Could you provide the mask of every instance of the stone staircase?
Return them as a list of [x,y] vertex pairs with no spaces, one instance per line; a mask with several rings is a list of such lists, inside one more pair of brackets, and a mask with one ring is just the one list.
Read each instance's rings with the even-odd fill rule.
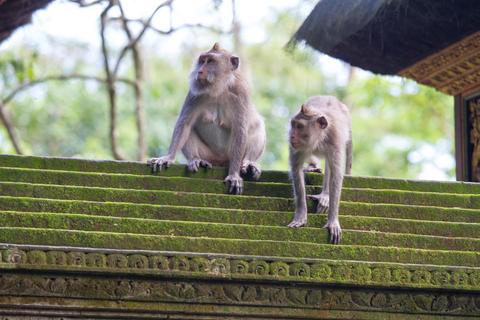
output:
[[[341,245],[329,245],[327,232],[322,228],[326,215],[310,214],[308,227],[297,229],[286,228],[293,214],[292,190],[286,172],[265,171],[259,182],[245,182],[244,196],[227,195],[224,183],[225,170],[220,167],[190,175],[181,164],[155,175],[143,163],[2,155],[0,161],[0,319],[339,319],[480,319],[480,185],[469,183],[417,181],[366,177],[345,177],[340,210],[340,219],[344,232]],[[318,193],[322,174],[307,174],[308,193]]]

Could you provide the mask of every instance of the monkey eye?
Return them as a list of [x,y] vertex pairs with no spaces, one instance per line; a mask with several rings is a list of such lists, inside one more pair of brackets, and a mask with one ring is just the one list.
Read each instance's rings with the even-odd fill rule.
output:
[[215,60],[213,59],[209,59],[208,61],[207,59],[207,64],[211,64],[215,63]]
[[297,129],[303,129],[304,128],[304,124],[300,123],[297,123],[296,126]]

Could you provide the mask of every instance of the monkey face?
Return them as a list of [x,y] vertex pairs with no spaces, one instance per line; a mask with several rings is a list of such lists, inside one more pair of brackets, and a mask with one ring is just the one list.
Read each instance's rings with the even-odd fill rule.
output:
[[201,55],[198,59],[195,72],[196,72],[196,79],[200,84],[205,85],[212,84],[219,78],[223,76],[229,76],[232,72],[232,71],[237,69],[239,65],[239,58],[235,56],[232,56],[226,53],[218,52],[220,53],[213,53],[209,52]]
[[322,115],[306,115],[300,111],[291,121],[289,136],[289,142],[293,149],[298,150],[308,148],[313,148],[317,145],[318,139],[323,140],[325,136],[325,129],[327,128],[328,124],[326,117]]
[[295,149],[300,149],[304,146],[307,146],[309,143],[309,121],[305,119],[301,119],[296,117],[291,120],[291,125],[290,129],[289,136],[290,145]]
[[196,94],[209,94],[217,97],[223,91],[234,83],[237,76],[236,71],[239,66],[239,58],[233,55],[229,52],[221,48],[217,42],[209,51],[202,53],[194,63],[193,69],[190,75],[190,82],[192,91]]
[[198,60],[195,71],[196,80],[199,84],[204,85],[212,84],[215,80],[219,71],[221,62],[219,58],[213,54],[201,54]]

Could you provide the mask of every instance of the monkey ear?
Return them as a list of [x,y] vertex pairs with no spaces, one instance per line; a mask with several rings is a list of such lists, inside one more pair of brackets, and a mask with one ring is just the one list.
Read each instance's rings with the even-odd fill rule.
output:
[[240,60],[239,62],[239,57],[235,56],[232,56],[230,59],[230,61],[233,67],[233,70],[236,70],[239,66]]
[[316,120],[319,125],[321,129],[325,129],[328,125],[328,121],[327,120],[324,116],[321,116],[316,119],[318,120]]
[[216,42],[213,46],[210,51],[218,51],[220,50],[220,46],[218,42]]

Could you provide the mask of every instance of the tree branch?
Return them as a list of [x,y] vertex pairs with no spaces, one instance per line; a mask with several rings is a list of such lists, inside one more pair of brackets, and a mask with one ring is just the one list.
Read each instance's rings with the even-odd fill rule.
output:
[[[10,93],[0,100],[0,109],[3,109],[16,95],[29,88],[46,82],[53,81],[59,81],[76,79],[83,80],[90,80],[105,83],[106,79],[95,76],[86,75],[78,74],[67,74],[65,75],[56,75],[48,76],[30,81],[24,83],[12,90]],[[134,87],[135,83],[128,79],[122,78],[118,78],[116,81],[125,83]]]
[[104,2],[107,0],[97,0],[90,2],[88,2],[84,0],[70,0],[70,2],[77,4],[81,7],[88,7],[103,3]]
[[3,124],[7,131],[8,136],[12,145],[14,148],[16,153],[19,154],[23,154],[23,152],[19,144],[19,140],[15,132],[14,128],[8,115],[4,109],[4,105],[0,103],[0,120]]
[[100,24],[101,46],[104,65],[104,69],[106,76],[106,80],[110,109],[110,114],[109,121],[110,119],[109,131],[110,143],[112,154],[115,159],[119,160],[123,159],[119,152],[117,147],[116,132],[116,91],[115,84],[114,80],[116,76],[116,72],[111,71],[109,62],[105,31],[107,20],[107,15],[109,10],[115,6],[115,0],[109,0],[109,4],[102,12],[100,18]]
[[[142,96],[143,80],[143,68],[139,45],[136,41],[131,48],[134,68],[135,76],[134,90],[135,102],[135,109],[137,132],[138,133],[137,140],[138,147],[137,160],[142,161],[146,158],[146,147],[144,129],[145,124],[144,117],[144,112]],[[120,11],[123,29],[130,43],[133,41],[133,36],[126,20],[126,16],[120,1],[118,4]]]
[[[155,27],[151,25],[147,25],[147,21],[140,19],[126,19],[126,22],[131,23],[137,23],[141,24],[145,27],[161,35],[169,35],[175,32],[182,30],[182,29],[195,28],[205,29],[213,32],[219,34],[228,34],[232,32],[232,30],[223,30],[219,28],[212,26],[205,25],[200,23],[188,24],[183,24],[176,27],[171,26],[168,30],[162,30]],[[120,21],[123,19],[120,17],[113,17],[109,20],[116,21]]]
[[114,68],[113,69],[113,74],[117,74],[120,64],[125,55],[128,51],[130,49],[141,39],[146,31],[149,27],[151,23],[151,22],[158,11],[162,8],[167,6],[171,6],[174,0],[168,0],[156,7],[156,8],[145,22],[145,23],[142,29],[137,35],[136,37],[132,38],[129,42],[121,51],[117,59],[117,61]]
[[[94,76],[78,74],[68,74],[66,75],[52,75],[26,82],[13,89],[10,93],[3,98],[0,99],[0,120],[7,131],[9,139],[17,154],[23,154],[19,141],[14,128],[6,109],[6,105],[14,99],[19,94],[23,91],[40,84],[43,84],[50,81],[79,80],[96,81],[101,83],[105,83],[106,79]],[[134,87],[135,83],[129,79],[119,78],[115,80],[124,83]]]

